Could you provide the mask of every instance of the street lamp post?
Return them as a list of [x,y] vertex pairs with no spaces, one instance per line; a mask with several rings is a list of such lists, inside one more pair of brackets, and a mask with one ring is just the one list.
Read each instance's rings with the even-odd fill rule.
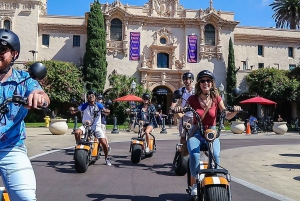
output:
[[35,61],[35,54],[39,52],[38,51],[32,50],[28,51],[31,52],[33,55],[33,61]]
[[132,80],[132,82],[130,86],[131,90],[131,94],[135,94],[134,93],[136,87],[136,84],[134,80]]
[[[219,87],[219,91],[222,99],[224,101],[225,100],[224,93],[224,89],[225,89],[223,84],[221,83]],[[220,122],[220,126],[222,130],[226,127],[224,127],[224,122]]]

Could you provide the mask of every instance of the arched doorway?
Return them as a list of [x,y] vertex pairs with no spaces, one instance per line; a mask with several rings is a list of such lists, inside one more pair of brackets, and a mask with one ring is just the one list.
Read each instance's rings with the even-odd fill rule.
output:
[[152,101],[155,106],[157,106],[159,103],[162,107],[162,112],[163,114],[167,114],[168,112],[168,108],[171,106],[173,95],[172,91],[168,88],[168,87],[160,85],[162,86],[156,86],[152,91]]

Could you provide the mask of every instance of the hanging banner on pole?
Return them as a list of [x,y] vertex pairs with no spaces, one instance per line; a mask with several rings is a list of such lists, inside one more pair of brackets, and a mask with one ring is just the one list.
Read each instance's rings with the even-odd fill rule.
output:
[[188,38],[188,49],[187,58],[188,56],[187,61],[190,63],[197,63],[197,36],[195,35],[189,35]]
[[138,61],[140,58],[140,32],[130,32],[130,54],[129,59],[134,61]]

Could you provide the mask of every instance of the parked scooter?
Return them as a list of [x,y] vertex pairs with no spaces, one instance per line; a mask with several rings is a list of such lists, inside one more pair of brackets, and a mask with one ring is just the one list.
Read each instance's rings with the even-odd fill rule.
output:
[[[213,144],[214,140],[220,136],[221,131],[221,127],[219,124],[218,130],[208,129],[204,132],[201,119],[197,112],[189,106],[183,108],[184,113],[192,111],[197,121],[197,125],[201,135],[205,138],[207,143],[201,144],[200,150],[207,153],[208,162],[202,161],[200,159],[200,167],[197,173],[197,196],[192,196],[194,200],[201,201],[230,201],[232,200],[230,184],[231,178],[229,172],[224,168],[220,166],[216,162],[214,158],[213,151]],[[188,187],[186,190],[189,195],[191,195],[192,186],[191,179],[190,168],[187,169],[187,181]],[[227,106],[226,110],[222,111],[220,115],[220,122],[222,122],[226,115],[225,111],[233,111],[233,107]],[[179,89],[174,92],[174,98],[181,98],[182,94]],[[216,169],[217,165],[220,168]],[[188,167],[189,167],[189,159],[188,161]]]
[[[179,143],[177,145],[176,143],[176,148],[175,155],[173,161],[173,168],[174,170],[176,175],[180,176],[184,176],[187,172],[188,167],[188,163],[189,155],[187,156],[182,156],[181,151],[182,145],[183,144]],[[179,122],[183,124],[183,127],[185,135],[186,141],[188,136],[191,128],[191,124],[188,122]]]
[[[27,105],[27,98],[21,96],[16,93],[17,86],[23,83],[30,78],[37,79],[35,80],[40,80],[44,78],[46,76],[47,72],[47,68],[41,63],[34,63],[29,67],[28,71],[30,75],[31,76],[23,80],[16,85],[14,93],[12,97],[5,100],[4,100],[2,104],[0,104],[0,119],[1,121],[4,117],[9,111],[9,106],[8,108],[9,103],[11,103],[23,105]],[[1,195],[0,195],[2,199],[0,199],[0,200],[5,201],[10,201],[10,199],[8,193],[4,187],[0,187]],[[51,110],[42,106],[38,106],[38,109],[41,109],[47,112],[51,112]]]
[[154,135],[151,132],[150,135],[150,142],[148,147],[149,147],[150,150],[147,154],[145,150],[147,146],[146,138],[145,129],[148,124],[149,121],[140,120],[137,122],[138,128],[138,136],[135,138],[134,136],[131,140],[130,149],[129,151],[131,152],[131,161],[136,164],[140,162],[143,156],[146,157],[152,157],[154,153],[156,150],[156,144]]

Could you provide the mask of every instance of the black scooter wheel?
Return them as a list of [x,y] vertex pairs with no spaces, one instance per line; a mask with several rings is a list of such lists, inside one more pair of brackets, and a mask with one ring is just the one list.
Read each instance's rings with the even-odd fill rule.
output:
[[182,156],[180,152],[178,150],[175,154],[175,156],[173,162],[173,167],[176,175],[180,176],[184,176],[187,172],[188,168],[188,162],[189,156]]
[[89,154],[87,150],[81,149],[77,149],[79,150],[75,150],[74,156],[75,164],[75,170],[79,173],[85,173],[87,171],[89,164]]
[[132,163],[135,163],[136,164],[140,162],[141,161],[142,151],[142,146],[138,144],[134,144],[133,146],[132,144],[131,159]]

